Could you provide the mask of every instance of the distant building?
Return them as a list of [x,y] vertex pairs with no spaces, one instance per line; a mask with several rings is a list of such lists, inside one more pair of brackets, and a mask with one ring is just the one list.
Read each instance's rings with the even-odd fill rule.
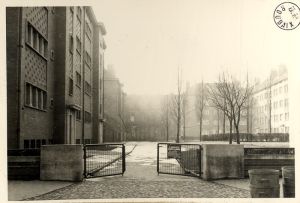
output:
[[289,133],[289,108],[288,85],[288,74],[287,70],[284,66],[280,66],[277,70],[273,70],[268,78],[263,82],[259,84],[255,87],[253,96],[254,100],[254,129],[253,129],[255,133]]
[[129,141],[166,141],[166,137],[162,131],[162,121],[161,116],[162,112],[161,101],[163,97],[159,95],[127,95],[125,104],[126,108],[126,118],[128,130],[127,139]]
[[103,135],[104,142],[117,142],[124,141],[126,138],[124,110],[124,104],[126,95],[122,89],[123,86],[115,74],[112,65],[109,65],[107,69],[105,69],[104,78],[104,116],[105,120],[104,127],[104,137]]
[[103,36],[106,32],[102,23],[98,23],[91,7],[28,7],[24,8],[12,7],[6,9],[7,73],[7,95],[8,149],[38,148],[42,145],[55,143],[56,144],[97,143],[102,142],[103,94],[103,54],[105,47]]

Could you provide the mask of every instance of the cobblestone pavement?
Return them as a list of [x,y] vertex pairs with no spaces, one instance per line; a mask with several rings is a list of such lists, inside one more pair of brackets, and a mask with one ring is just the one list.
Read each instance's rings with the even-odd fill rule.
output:
[[76,183],[61,189],[56,190],[27,200],[50,200],[73,199],[99,199],[122,198],[246,198],[250,197],[250,192],[247,190],[214,182],[205,181],[199,178],[173,175],[157,175],[156,170],[156,143],[138,143],[137,147],[134,150],[126,159],[127,168],[124,176],[107,177],[88,179],[85,181],[80,183]]

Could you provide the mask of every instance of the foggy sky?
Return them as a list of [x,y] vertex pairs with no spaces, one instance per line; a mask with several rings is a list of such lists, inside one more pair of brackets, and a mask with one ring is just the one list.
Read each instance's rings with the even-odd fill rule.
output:
[[293,51],[299,49],[299,29],[288,31],[279,29],[275,24],[273,18],[274,9],[281,1],[256,0],[246,1],[220,0],[200,1],[166,0],[162,1],[156,0],[115,0],[105,1],[101,0],[92,5],[98,20],[104,22],[107,32],[105,39],[107,46],[105,54],[105,64],[113,64],[116,73],[124,85],[124,90],[130,94],[161,94],[171,92],[176,85],[177,66],[182,67],[184,80],[193,83],[203,80],[207,82],[215,81],[220,72],[227,70],[243,80],[248,69],[250,77],[256,77],[265,78],[271,69],[283,63],[290,69],[297,66],[297,52]]

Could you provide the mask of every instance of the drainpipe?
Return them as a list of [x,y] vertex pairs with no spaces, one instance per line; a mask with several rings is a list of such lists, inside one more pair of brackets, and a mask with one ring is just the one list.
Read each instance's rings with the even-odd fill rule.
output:
[[22,77],[21,76],[21,54],[23,46],[22,43],[22,8],[19,8],[18,17],[18,31],[19,37],[18,41],[17,58],[18,56],[17,65],[18,70],[17,73],[17,95],[18,110],[17,129],[17,148],[19,149],[21,145],[20,142],[21,139],[20,136],[21,120],[20,122],[21,116],[21,110],[22,106],[21,101],[21,86],[22,82],[20,81]]
[[83,30],[82,45],[82,49],[83,61],[82,65],[83,75],[82,94],[82,144],[85,145],[84,139],[85,139],[85,107],[84,109],[85,105],[85,64],[84,66],[85,60],[85,23],[86,7],[83,7]]

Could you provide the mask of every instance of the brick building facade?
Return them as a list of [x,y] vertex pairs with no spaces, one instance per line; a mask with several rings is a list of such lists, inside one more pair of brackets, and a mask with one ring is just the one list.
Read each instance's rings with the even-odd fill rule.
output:
[[90,7],[35,7],[19,8],[6,8],[7,52],[7,74],[8,142],[8,149],[25,148],[38,148],[44,144],[69,144],[82,143],[83,138],[86,143],[95,143],[102,142],[102,132],[103,128],[101,106],[103,102],[103,54],[105,47],[103,36],[106,32],[103,24],[98,23]]

